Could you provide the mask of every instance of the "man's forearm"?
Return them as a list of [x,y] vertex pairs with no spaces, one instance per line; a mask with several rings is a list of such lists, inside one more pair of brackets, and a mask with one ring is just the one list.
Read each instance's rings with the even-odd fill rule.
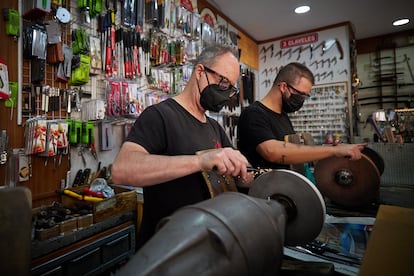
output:
[[309,162],[329,157],[334,155],[335,153],[334,149],[330,146],[312,146],[300,145],[286,142],[282,141],[267,141],[260,145],[257,150],[264,158],[270,162],[281,164],[295,164]]
[[158,184],[200,171],[200,167],[196,156],[189,155],[177,156],[170,156],[152,155],[145,153],[134,151],[127,152],[120,152],[112,167],[112,178],[115,183],[143,187]]

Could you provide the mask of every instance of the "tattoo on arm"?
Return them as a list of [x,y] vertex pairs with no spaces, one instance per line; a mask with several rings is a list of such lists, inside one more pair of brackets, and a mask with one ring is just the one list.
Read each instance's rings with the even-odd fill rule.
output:
[[[285,160],[286,156],[284,155],[282,155],[280,159],[279,164],[285,164]],[[287,147],[287,141],[283,141],[282,147],[285,148]]]

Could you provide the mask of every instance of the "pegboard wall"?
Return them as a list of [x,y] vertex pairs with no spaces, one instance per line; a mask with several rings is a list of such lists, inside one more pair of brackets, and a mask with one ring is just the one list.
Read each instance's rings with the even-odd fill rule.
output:
[[[37,48],[36,56],[32,52],[24,57],[22,69],[23,88],[22,95],[22,123],[25,130],[25,142],[24,149],[18,151],[26,153],[27,157],[21,155],[21,159],[29,168],[29,174],[24,180],[20,179],[20,184],[31,187],[35,200],[42,201],[56,196],[50,191],[72,186],[79,171],[90,169],[92,174],[102,167],[107,167],[111,164],[135,119],[148,105],[154,104],[181,91],[192,72],[193,62],[204,47],[210,44],[218,43],[233,47],[236,57],[239,53],[237,42],[231,39],[230,33],[237,34],[237,29],[232,25],[228,32],[223,33],[223,29],[231,26],[225,17],[220,17],[220,25],[216,19],[211,22],[218,26],[211,25],[203,19],[217,16],[213,14],[198,14],[197,1],[181,2],[170,0],[155,5],[155,1],[140,1],[142,14],[142,25],[126,24],[124,5],[134,2],[122,1],[102,1],[101,12],[92,15],[91,10],[81,6],[83,1],[65,1],[62,7],[68,10],[71,19],[64,23],[58,15],[59,1],[45,1],[52,4],[50,11],[43,13],[24,14],[23,27],[28,29],[27,34],[35,34],[42,38],[47,35],[47,54]],[[63,50],[64,61],[49,61],[49,46],[60,43]],[[234,103],[219,116],[223,121],[232,121],[232,113],[240,113],[240,102]],[[73,78],[76,68],[82,67],[82,63],[88,63],[91,68],[80,80]],[[79,42],[80,37],[89,43],[87,52],[79,51],[81,55],[76,57],[75,49],[82,49],[85,41]],[[60,148],[56,146],[62,137],[62,133],[66,133],[67,143]],[[40,183],[43,174],[53,175],[47,183]],[[233,123],[227,130],[230,137],[235,133]],[[67,59],[65,49],[71,49],[71,56]],[[138,36],[139,44],[135,53],[135,43]],[[88,133],[88,140],[83,134],[85,129]],[[108,63],[108,50],[111,58]],[[129,59],[133,56],[132,66]],[[36,32],[31,30],[36,25]],[[220,36],[215,35],[221,30]],[[68,67],[71,74],[67,75]]]
[[[306,100],[302,108],[298,111],[289,115],[297,133],[305,132],[310,133],[313,137],[315,144],[333,143],[333,139],[338,139],[342,141],[349,141],[348,132],[349,126],[348,111],[348,105],[347,100],[348,94],[348,82],[340,82],[336,83],[330,83],[316,86],[311,89],[311,97]],[[331,141],[327,141],[327,137],[331,137]]]

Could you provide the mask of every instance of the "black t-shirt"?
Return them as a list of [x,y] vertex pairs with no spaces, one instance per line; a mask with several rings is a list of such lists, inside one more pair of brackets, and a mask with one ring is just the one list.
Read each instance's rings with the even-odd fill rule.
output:
[[[201,122],[194,117],[173,99],[168,99],[160,103],[149,107],[144,110],[144,111],[137,119],[126,140],[136,143],[144,147],[149,153],[154,154],[174,156],[175,155],[192,155],[201,150],[211,149],[232,146],[222,127],[214,119],[207,117],[207,123]],[[161,218],[171,215],[174,211],[183,206],[196,203],[211,198],[202,174],[199,172],[187,176],[163,183],[143,188],[144,203],[142,224],[139,236],[139,246],[145,242],[154,234],[156,226]],[[159,170],[164,170],[160,166]]]
[[238,148],[242,154],[244,154],[252,166],[256,168],[270,168],[274,169],[289,168],[288,165],[269,162],[262,157],[256,150],[257,146],[261,143],[271,139],[284,141],[285,134],[286,135],[295,133],[291,122],[287,114],[283,112],[280,114],[271,110],[258,101],[256,101],[245,109],[241,114],[238,123]]

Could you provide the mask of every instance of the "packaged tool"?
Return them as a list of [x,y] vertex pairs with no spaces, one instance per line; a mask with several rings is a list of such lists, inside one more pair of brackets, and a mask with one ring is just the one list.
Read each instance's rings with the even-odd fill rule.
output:
[[9,35],[17,37],[20,35],[19,20],[19,14],[17,10],[13,9],[4,9],[3,12],[4,19],[6,22],[6,31],[7,35]]
[[108,151],[112,150],[113,146],[113,142],[112,135],[113,131],[112,126],[110,123],[106,122],[100,122],[99,125],[99,130],[100,150],[103,151]]
[[81,53],[84,54],[89,54],[90,51],[89,38],[88,34],[87,34],[85,29],[81,28],[79,29],[74,29],[72,32],[72,50],[74,55]]
[[90,62],[90,56],[81,54],[79,56],[80,63],[79,61],[79,66],[73,70],[72,70],[70,82],[71,85],[81,85],[85,84],[89,82]]
[[17,104],[18,85],[18,83],[16,82],[9,82],[10,91],[10,95],[9,99],[6,100],[4,104],[6,108],[7,107],[15,107]]
[[0,59],[0,99],[8,99],[10,96],[9,84],[8,73],[8,69],[7,65],[3,59],[1,57]]
[[94,139],[94,124],[91,122],[83,122],[82,125],[81,139],[81,143],[86,145],[90,145],[90,144]]
[[37,22],[26,25],[23,29],[23,58],[28,59],[37,58],[45,60],[46,59],[47,39],[47,33],[45,25]]
[[82,122],[78,120],[68,120],[69,132],[69,140],[70,144],[76,144],[80,143],[82,126]]

